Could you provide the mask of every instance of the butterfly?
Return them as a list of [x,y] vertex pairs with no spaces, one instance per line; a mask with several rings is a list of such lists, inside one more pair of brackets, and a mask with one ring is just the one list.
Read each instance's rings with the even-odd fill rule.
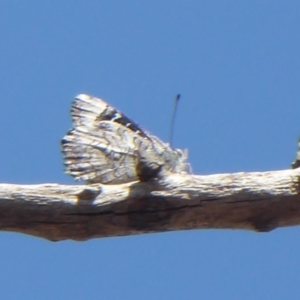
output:
[[168,144],[163,142],[157,137],[142,128],[119,111],[102,100],[98,98],[84,94],[80,94],[74,100],[71,107],[71,114],[73,123],[73,127],[64,137],[61,142],[65,168],[66,173],[71,175],[77,180],[84,180],[89,184],[95,183],[112,184],[126,183],[136,181],[146,181],[157,176],[162,170],[175,173],[189,172],[189,164],[186,162],[187,158],[187,150],[174,149]]

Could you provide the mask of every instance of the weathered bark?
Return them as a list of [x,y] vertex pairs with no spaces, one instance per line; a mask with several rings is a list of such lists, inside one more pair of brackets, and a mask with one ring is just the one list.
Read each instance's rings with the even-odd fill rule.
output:
[[79,240],[86,240],[91,238],[159,232],[175,230],[200,229],[214,228],[247,229],[259,231],[269,231],[278,227],[300,225],[300,168],[292,170],[265,172],[223,174],[204,176],[170,174],[160,179],[147,183],[135,183],[116,185],[76,185],[70,186],[54,184],[28,185],[0,184],[0,230],[21,232],[55,241],[68,239]]

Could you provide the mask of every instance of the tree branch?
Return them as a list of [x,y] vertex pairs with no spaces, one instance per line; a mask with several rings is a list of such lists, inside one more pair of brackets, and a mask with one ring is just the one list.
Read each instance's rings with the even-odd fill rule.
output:
[[70,186],[54,184],[26,185],[0,184],[0,230],[19,232],[45,238],[54,241],[69,239],[78,240],[84,240],[100,237],[127,235],[176,230],[218,228],[245,229],[260,231],[269,231],[278,227],[300,225],[300,168],[292,170],[265,172],[222,174],[204,176],[168,174],[162,178],[145,183],[136,182],[118,185],[78,185]]

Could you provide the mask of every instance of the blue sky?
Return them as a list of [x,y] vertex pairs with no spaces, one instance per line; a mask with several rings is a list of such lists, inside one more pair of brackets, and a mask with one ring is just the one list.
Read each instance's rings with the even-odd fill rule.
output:
[[[73,179],[64,174],[59,142],[71,125],[69,113],[71,101],[76,94],[84,92],[103,98],[153,133],[167,142],[175,94],[181,93],[182,97],[177,116],[174,138],[175,147],[188,148],[194,173],[201,174],[288,169],[295,156],[300,128],[299,124],[300,98],[300,57],[300,1],[255,0],[247,1],[154,0],[72,1],[11,1],[5,0],[0,2],[0,84],[2,97],[0,101],[0,140],[0,182],[21,184],[50,183],[73,184]],[[42,239],[15,233],[1,232],[0,283],[1,299],[232,299],[300,299],[300,251],[299,226],[262,233],[234,230],[198,230],[90,240],[86,242],[67,241],[54,243]]]

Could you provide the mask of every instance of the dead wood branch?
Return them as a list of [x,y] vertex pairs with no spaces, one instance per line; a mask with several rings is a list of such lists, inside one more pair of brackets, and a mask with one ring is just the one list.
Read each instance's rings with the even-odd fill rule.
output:
[[170,174],[161,179],[147,183],[135,183],[116,185],[76,185],[70,186],[54,184],[28,185],[0,184],[0,230],[13,231],[41,237],[54,241],[69,239],[78,240],[85,240],[94,238],[176,230],[218,228],[229,229],[247,229],[259,231],[269,231],[278,227],[300,225],[300,198],[299,189],[300,168],[291,170],[245,173],[222,174],[203,176]]

